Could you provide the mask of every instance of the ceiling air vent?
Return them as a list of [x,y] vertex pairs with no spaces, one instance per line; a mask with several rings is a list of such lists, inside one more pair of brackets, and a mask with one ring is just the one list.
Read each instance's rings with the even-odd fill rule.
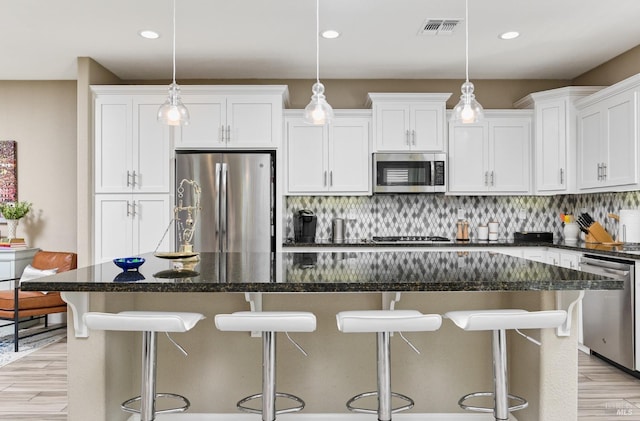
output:
[[457,26],[461,23],[462,19],[427,19],[420,28],[419,33],[421,35],[451,35]]

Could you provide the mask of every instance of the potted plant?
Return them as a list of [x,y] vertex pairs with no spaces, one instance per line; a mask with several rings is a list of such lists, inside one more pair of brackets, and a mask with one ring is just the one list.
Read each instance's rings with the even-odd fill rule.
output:
[[5,219],[7,220],[8,230],[9,231],[7,236],[11,239],[16,238],[16,231],[19,219],[23,218],[31,209],[32,203],[24,201],[19,201],[17,202],[10,202],[0,203],[0,212]]

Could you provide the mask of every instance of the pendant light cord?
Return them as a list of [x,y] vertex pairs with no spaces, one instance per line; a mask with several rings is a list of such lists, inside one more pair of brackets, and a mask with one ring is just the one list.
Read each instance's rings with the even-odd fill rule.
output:
[[320,0],[316,0],[316,69],[317,83],[319,83],[319,29],[319,6]]
[[176,0],[173,0],[173,47],[173,58],[172,56],[173,62],[173,84],[177,83],[176,82],[176,77],[175,79],[176,71]]
[[469,51],[468,42],[469,44],[468,37],[468,0],[465,0],[465,47],[466,69],[466,82],[469,82]]

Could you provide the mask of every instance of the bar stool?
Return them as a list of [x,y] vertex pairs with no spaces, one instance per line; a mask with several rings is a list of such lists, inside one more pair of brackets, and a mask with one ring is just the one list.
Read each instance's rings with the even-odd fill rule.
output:
[[[485,331],[489,330],[493,331],[492,341],[494,392],[477,392],[464,395],[458,402],[459,406],[464,410],[479,412],[493,412],[496,421],[505,421],[509,419],[509,413],[526,408],[529,404],[525,399],[508,393],[506,339],[506,330],[514,329],[520,333],[518,329],[532,329],[555,328],[563,324],[567,317],[567,312],[563,310],[543,311],[530,312],[525,310],[515,309],[499,310],[453,311],[445,313],[445,317],[450,319],[459,327],[467,331]],[[492,396],[494,400],[494,408],[467,405],[465,402],[469,399],[483,396]],[[509,399],[516,401],[515,405],[509,406]]]
[[[142,339],[142,362],[141,395],[130,399],[121,404],[121,409],[126,412],[140,414],[140,421],[154,421],[156,414],[182,412],[189,408],[190,402],[186,397],[171,393],[156,393],[157,332],[162,332],[166,333],[171,342],[186,355],[186,351],[169,336],[169,332],[185,332],[190,330],[201,320],[205,318],[201,313],[176,312],[140,311],[125,311],[118,313],[111,313],[89,312],[84,314],[83,319],[89,329],[98,330],[123,331],[138,331],[143,332]],[[155,404],[157,398],[167,398],[180,401],[183,406],[156,411]],[[136,409],[130,406],[136,401],[140,401],[140,410]]]
[[[377,333],[377,391],[361,393],[351,398],[346,404],[347,408],[353,412],[378,414],[378,421],[390,421],[393,413],[411,409],[414,405],[414,401],[407,396],[391,391],[390,342],[391,332],[398,332],[414,351],[418,352],[414,346],[402,336],[402,332],[411,332],[434,331],[440,328],[443,318],[437,314],[425,315],[415,310],[371,310],[369,311],[346,311],[340,312],[336,315],[338,330],[344,333]],[[357,400],[371,396],[378,396],[378,406],[377,410],[352,406]],[[393,396],[408,403],[396,408],[391,408],[391,400]]]
[[[247,332],[262,332],[262,345],[263,349],[262,362],[263,369],[262,376],[262,392],[244,398],[237,402],[237,408],[242,411],[250,413],[262,414],[262,421],[274,421],[279,414],[301,411],[305,405],[304,401],[295,395],[276,391],[276,332],[285,332],[290,341],[306,356],[307,355],[299,345],[289,337],[288,332],[313,332],[316,328],[316,318],[314,314],[309,312],[253,311],[242,311],[229,314],[219,314],[215,316],[215,326],[222,331]],[[295,401],[299,405],[289,408],[276,410],[276,397],[286,398]],[[244,405],[248,402],[262,397],[262,409],[255,409]]]

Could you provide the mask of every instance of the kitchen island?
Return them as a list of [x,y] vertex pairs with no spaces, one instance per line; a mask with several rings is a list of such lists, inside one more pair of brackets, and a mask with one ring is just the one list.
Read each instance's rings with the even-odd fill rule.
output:
[[[173,261],[150,256],[138,272],[124,273],[110,262],[23,283],[25,290],[62,291],[72,305],[69,327],[69,420],[127,420],[118,403],[138,393],[139,336],[125,332],[85,332],[79,316],[83,311],[162,310],[201,312],[207,316],[193,331],[175,337],[191,354],[185,359],[166,341],[160,343],[158,390],[181,393],[192,399],[192,413],[236,414],[235,401],[260,389],[260,342],[240,333],[217,332],[211,320],[215,314],[249,309],[250,303],[266,310],[303,310],[315,312],[319,320],[316,333],[295,335],[310,354],[306,359],[284,341],[279,347],[278,389],[300,395],[308,404],[303,414],[322,414],[328,420],[348,416],[343,404],[353,394],[375,388],[375,345],[369,335],[341,335],[335,327],[335,313],[342,310],[379,308],[391,306],[441,314],[451,310],[491,308],[523,308],[531,310],[565,307],[580,296],[577,291],[588,289],[621,289],[621,281],[496,253],[480,251],[458,252],[391,251],[370,253],[203,253],[198,262],[184,262],[181,270],[175,270]],[[440,331],[410,336],[423,355],[416,355],[398,340],[393,344],[393,388],[416,399],[415,414],[461,413],[455,402],[463,393],[491,388],[490,335],[479,332],[461,332],[446,321]],[[511,390],[530,399],[530,408],[515,414],[519,420],[577,419],[577,335],[567,325],[559,337],[554,329],[529,333],[544,342],[540,348],[516,336],[510,337]]]

